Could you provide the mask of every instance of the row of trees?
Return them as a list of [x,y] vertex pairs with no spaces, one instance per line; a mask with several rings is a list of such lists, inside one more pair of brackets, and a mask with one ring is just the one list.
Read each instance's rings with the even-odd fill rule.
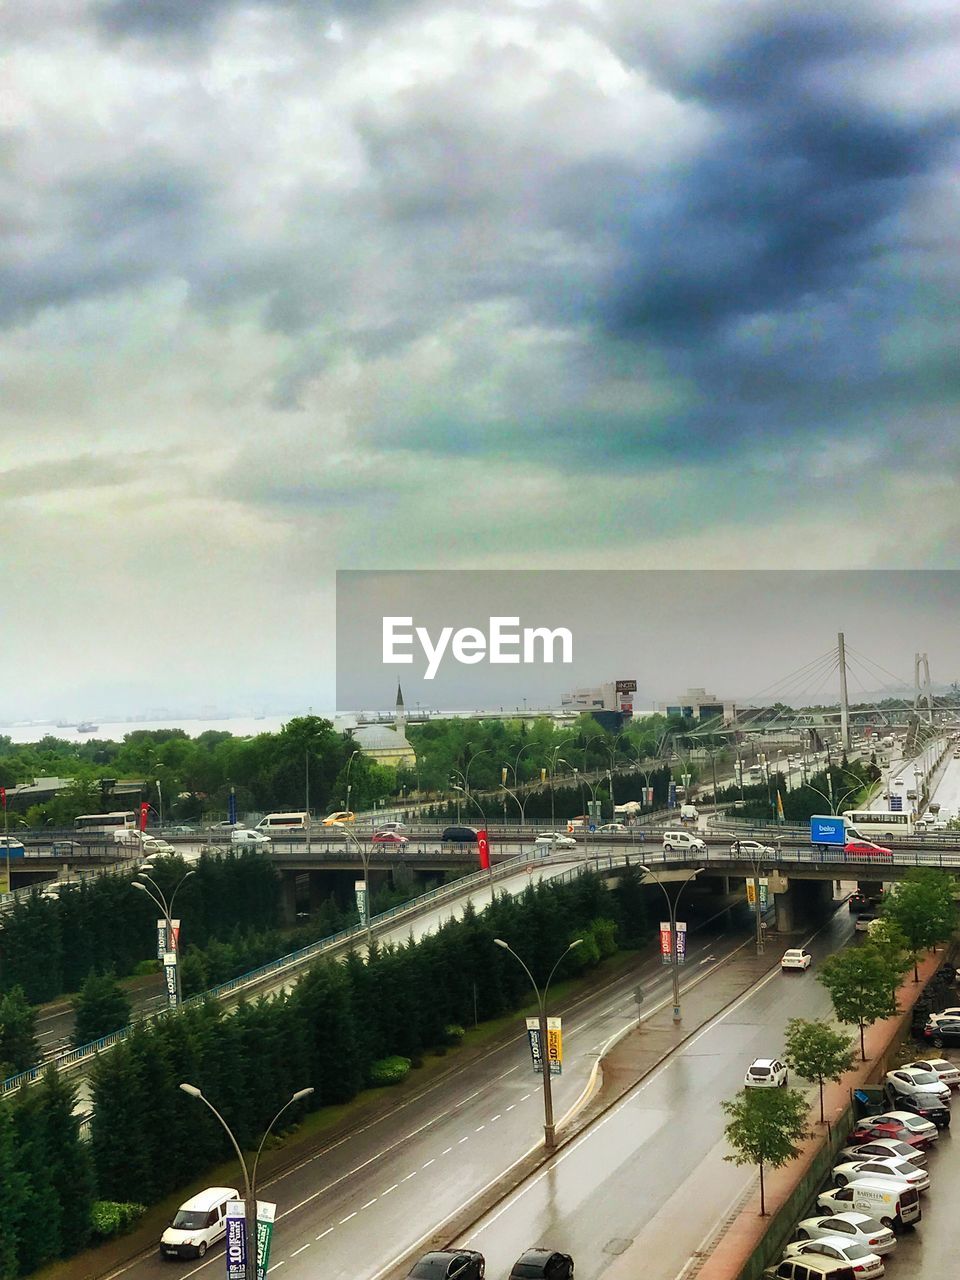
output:
[[[949,875],[931,869],[915,869],[884,899],[881,915],[864,944],[837,952],[823,963],[818,978],[829,991],[837,1020],[858,1027],[860,1056],[865,1061],[865,1027],[898,1013],[897,990],[911,966],[918,982],[918,954],[953,935],[958,917]],[[802,1093],[792,1089],[744,1089],[733,1099],[721,1104],[729,1119],[724,1133],[733,1151],[724,1158],[735,1163],[757,1165],[760,1176],[760,1213],[765,1214],[764,1175],[766,1167],[780,1168],[799,1154],[801,1142],[809,1136],[807,1103]],[[824,1082],[838,1082],[855,1063],[854,1041],[824,1020],[790,1020],[787,1025],[783,1060],[797,1075],[818,1085],[820,1122],[824,1123]]]
[[595,964],[611,947],[644,941],[650,936],[639,872],[632,869],[614,891],[588,873],[569,885],[541,884],[517,899],[500,896],[481,917],[471,910],[419,942],[373,950],[367,962],[354,953],[343,963],[319,962],[289,994],[242,1004],[230,1015],[212,1001],[138,1027],[128,1040],[99,1056],[91,1073],[93,1107],[89,1143],[80,1141],[73,1086],[50,1070],[41,1083],[0,1104],[0,1183],[4,1188],[4,1230],[0,1238],[0,1280],[13,1280],[86,1244],[93,1199],[126,1200],[132,1185],[141,1201],[155,1202],[232,1154],[220,1126],[177,1087],[184,1081],[196,1084],[217,1104],[244,1148],[254,1147],[267,1123],[293,1091],[311,1085],[316,1092],[289,1120],[294,1125],[305,1109],[347,1102],[376,1075],[376,1064],[395,1053],[418,1062],[425,1050],[448,1042],[451,1026],[499,1016],[530,1001],[530,987],[520,967],[493,942],[500,936],[518,951],[541,984],[568,942],[579,936],[585,942],[565,957],[556,977],[562,981]]

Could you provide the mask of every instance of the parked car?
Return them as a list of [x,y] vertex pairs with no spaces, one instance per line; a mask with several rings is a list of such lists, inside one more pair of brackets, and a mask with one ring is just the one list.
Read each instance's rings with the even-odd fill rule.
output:
[[477,843],[477,833],[475,829],[465,826],[448,826],[442,831],[441,838],[441,842],[464,843]]
[[832,1175],[837,1186],[843,1186],[849,1182],[864,1178],[877,1179],[888,1178],[903,1182],[919,1191],[927,1190],[931,1186],[928,1171],[916,1167],[912,1162],[885,1158],[878,1158],[866,1161],[845,1161],[833,1167]]
[[884,1274],[884,1264],[882,1258],[868,1246],[840,1237],[825,1237],[810,1241],[795,1243],[787,1246],[784,1257],[802,1257],[815,1256],[843,1260],[851,1264],[860,1280],[876,1280]]
[[849,1263],[825,1257],[811,1257],[797,1258],[792,1257],[783,1259],[774,1266],[765,1268],[762,1273],[763,1280],[857,1280],[853,1267]]
[[883,1226],[877,1219],[861,1212],[850,1210],[830,1215],[804,1219],[797,1225],[796,1234],[798,1240],[821,1238],[825,1236],[844,1237],[868,1247],[881,1256],[893,1251],[897,1245],[896,1236],[892,1230]]
[[920,1167],[924,1167],[928,1161],[922,1146],[892,1139],[876,1138],[865,1142],[845,1146],[840,1153],[848,1160],[860,1160],[876,1158],[891,1158],[908,1160]]
[[464,1249],[432,1251],[426,1254],[416,1263],[408,1274],[407,1280],[483,1280],[485,1272],[485,1260],[480,1252]]
[[733,841],[730,847],[730,852],[735,856],[758,856],[775,855],[776,849],[772,846],[766,845],[752,839],[741,839]]
[[869,1142],[875,1139],[889,1139],[925,1149],[939,1136],[935,1126],[929,1126],[933,1131],[933,1139],[926,1133],[920,1133],[904,1125],[902,1121],[895,1119],[886,1119],[878,1117],[867,1117],[859,1121],[848,1136],[848,1143],[860,1143]]
[[272,845],[272,839],[264,833],[256,830],[243,828],[237,828],[232,831],[231,836],[231,844],[253,844],[263,847]]
[[[892,1091],[890,1110],[882,1112],[884,1116],[894,1116],[909,1128],[915,1128],[915,1132],[919,1132],[918,1125],[925,1125],[923,1133],[929,1133],[929,1124],[935,1129],[946,1129],[950,1123],[950,1107],[942,1107],[939,1102],[930,1102],[925,1098],[914,1098]],[[911,1120],[913,1125],[907,1124]]]
[[905,1064],[906,1068],[932,1072],[938,1076],[942,1084],[948,1087],[960,1087],[960,1071],[954,1063],[941,1058],[933,1058],[925,1060],[920,1060]]
[[171,1223],[163,1233],[160,1242],[160,1252],[163,1257],[204,1257],[209,1247],[225,1236],[226,1230],[226,1209],[229,1201],[240,1199],[236,1188],[214,1187],[205,1190],[190,1198],[181,1205]]
[[922,1038],[937,1049],[949,1044],[960,1044],[960,1018],[939,1017],[935,1018],[931,1017],[927,1021],[922,1030]]
[[919,1114],[907,1108],[891,1109],[874,1117],[869,1118],[874,1121],[892,1120],[914,1133],[925,1138],[929,1142],[935,1142],[939,1140],[939,1126],[930,1119]]
[[817,1206],[827,1212],[840,1212],[852,1210],[869,1214],[879,1220],[883,1226],[895,1229],[918,1220],[922,1217],[918,1191],[901,1181],[888,1178],[871,1179],[863,1178],[850,1183],[843,1187],[831,1188],[817,1195]]
[[812,962],[812,956],[809,952],[799,949],[788,949],[781,958],[781,971],[796,970],[804,971],[809,968]]
[[371,843],[384,845],[405,846],[408,842],[408,837],[395,831],[376,831],[371,837]]
[[578,844],[575,838],[561,833],[543,833],[538,835],[534,842],[535,846],[541,847],[566,848],[574,847]]
[[960,1007],[953,1007],[945,1008],[935,1013],[929,1015],[931,1020],[949,1019],[947,1020],[960,1019]]
[[525,1251],[514,1264],[507,1280],[573,1280],[574,1272],[574,1261],[570,1255],[557,1251],[540,1248],[533,1248]]
[[750,1087],[786,1087],[788,1082],[788,1074],[786,1066],[780,1061],[775,1059],[759,1058],[752,1063],[745,1074],[744,1085]]
[[923,1098],[936,1097],[942,1105],[948,1104],[950,1099],[950,1089],[941,1083],[937,1073],[906,1068],[899,1068],[886,1073],[885,1082],[900,1095],[919,1096]]

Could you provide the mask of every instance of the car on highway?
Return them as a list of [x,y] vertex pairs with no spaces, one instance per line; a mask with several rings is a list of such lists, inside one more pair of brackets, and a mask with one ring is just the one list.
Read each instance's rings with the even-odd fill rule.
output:
[[881,846],[862,838],[848,840],[844,846],[844,853],[848,857],[868,859],[873,858],[892,859],[892,852],[890,848]]
[[788,1075],[787,1068],[779,1059],[757,1058],[748,1068],[744,1078],[744,1087],[786,1087],[788,1082]]
[[226,1210],[229,1201],[240,1199],[236,1188],[214,1187],[205,1190],[190,1198],[181,1205],[171,1223],[162,1234],[160,1242],[160,1252],[162,1257],[204,1257],[209,1247],[224,1237],[226,1230]]
[[777,850],[772,846],[766,845],[751,839],[735,839],[730,847],[730,853],[736,856],[744,856],[749,857],[775,855]]
[[936,1127],[920,1121],[924,1128],[932,1130],[932,1138],[929,1132],[919,1132],[906,1126],[899,1119],[875,1117],[866,1117],[858,1122],[847,1138],[847,1143],[854,1144],[868,1142],[878,1138],[889,1139],[925,1149],[939,1136]]
[[603,834],[629,834],[629,829],[625,824],[619,823],[608,823],[598,827],[598,833]]
[[860,911],[857,915],[854,926],[855,931],[864,932],[868,932],[871,924],[878,919],[878,913],[871,908]]
[[355,813],[352,811],[334,811],[324,818],[321,825],[328,826],[341,825],[345,823],[351,823],[355,822]]
[[935,1072],[903,1068],[899,1068],[887,1072],[884,1078],[886,1084],[900,1095],[925,1098],[935,1097],[943,1105],[948,1105],[951,1096],[949,1087],[941,1083],[939,1077]]
[[924,1169],[918,1169],[912,1162],[888,1158],[877,1158],[865,1161],[844,1161],[833,1167],[832,1175],[836,1185],[842,1187],[848,1183],[862,1178],[898,1180],[919,1191],[927,1190],[930,1185],[929,1173]]
[[477,1251],[465,1249],[452,1249],[428,1252],[416,1263],[408,1274],[407,1280],[483,1280],[485,1272],[485,1257]]
[[940,1048],[948,1044],[960,1044],[960,1018],[937,1017],[939,1018],[928,1018],[922,1030],[922,1038],[928,1042],[936,1048]]
[[707,846],[704,840],[687,831],[679,830],[668,830],[663,833],[663,849],[668,852],[676,851],[701,853],[706,851]]
[[543,833],[537,836],[534,842],[534,845],[541,848],[547,847],[552,848],[565,848],[576,847],[578,841],[573,837],[562,833],[554,832],[552,833]]
[[375,830],[387,832],[387,831],[400,832],[407,830],[406,824],[399,820],[387,820],[375,824]]
[[371,843],[383,845],[404,846],[408,844],[408,837],[396,831],[375,831],[371,837]]
[[242,844],[253,844],[263,847],[272,845],[272,839],[262,832],[251,829],[243,828],[236,828],[231,833],[231,844],[239,845]]
[[795,1233],[798,1241],[825,1237],[845,1237],[857,1243],[865,1245],[881,1256],[896,1250],[897,1240],[894,1232],[869,1215],[857,1211],[849,1210],[831,1215],[807,1218],[798,1223]]
[[925,1060],[918,1060],[905,1064],[906,1068],[932,1072],[938,1076],[942,1084],[948,1087],[960,1087],[960,1071],[954,1063],[941,1058],[933,1058]]
[[574,1272],[574,1261],[570,1255],[558,1251],[542,1248],[532,1248],[525,1251],[516,1261],[510,1271],[508,1280],[573,1280]]
[[849,1142],[840,1152],[846,1160],[860,1160],[876,1158],[891,1158],[908,1160],[920,1167],[924,1167],[928,1161],[922,1146],[893,1139],[876,1138],[863,1142]]
[[475,829],[465,826],[454,825],[444,828],[441,834],[441,842],[462,843],[477,843],[477,833]]
[[812,1256],[843,1260],[851,1264],[860,1280],[876,1280],[884,1274],[884,1264],[881,1256],[876,1253],[868,1246],[840,1237],[835,1236],[787,1245],[784,1257],[805,1257]]
[[939,1140],[939,1126],[929,1118],[906,1108],[891,1109],[868,1119],[874,1123],[886,1120],[891,1120],[931,1143]]
[[781,971],[797,970],[804,971],[809,968],[812,962],[812,955],[804,949],[796,948],[786,950],[781,959]]

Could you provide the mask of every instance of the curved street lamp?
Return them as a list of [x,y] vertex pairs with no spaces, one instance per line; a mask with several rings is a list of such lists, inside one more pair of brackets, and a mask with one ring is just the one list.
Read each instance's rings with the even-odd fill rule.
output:
[[353,831],[349,830],[346,824],[338,821],[330,825],[341,829],[344,835],[353,841],[361,858],[363,869],[364,895],[364,909],[362,922],[366,927],[366,933],[368,957],[372,946],[372,932],[370,914],[369,864],[370,852],[360,841]]
[[175,1006],[182,1004],[182,987],[179,960],[179,931],[173,926],[172,915],[175,898],[180,888],[187,879],[196,874],[194,869],[187,871],[174,888],[168,903],[160,888],[148,873],[154,869],[152,863],[144,863],[137,869],[141,879],[132,881],[132,887],[145,893],[164,915],[166,936],[166,951],[172,951],[174,958],[175,982]]
[[544,1109],[544,1149],[551,1154],[556,1148],[555,1126],[553,1113],[552,1088],[548,1050],[548,1027],[546,1009],[546,1002],[550,984],[560,963],[570,951],[581,944],[584,939],[577,939],[570,943],[554,963],[542,992],[542,994],[528,966],[504,939],[494,938],[494,944],[511,954],[521,966],[529,978],[537,999]]
[[215,1116],[225,1130],[240,1163],[244,1186],[244,1210],[246,1243],[245,1258],[245,1280],[258,1280],[256,1228],[257,1208],[255,1195],[257,1167],[266,1139],[285,1110],[295,1103],[313,1094],[315,1088],[309,1087],[296,1091],[280,1109],[266,1128],[255,1155],[252,1168],[249,1172],[239,1145],[232,1131],[221,1114],[196,1086],[185,1082],[178,1087],[184,1092],[204,1103]]
[[672,899],[660,877],[648,865],[640,864],[640,870],[651,876],[661,889],[666,899],[669,913],[671,946],[671,961],[673,985],[673,1023],[680,1024],[682,1020],[681,1002],[679,980],[679,968],[677,950],[677,911],[683,891],[701,872],[704,868],[697,868],[683,882],[675,899]]

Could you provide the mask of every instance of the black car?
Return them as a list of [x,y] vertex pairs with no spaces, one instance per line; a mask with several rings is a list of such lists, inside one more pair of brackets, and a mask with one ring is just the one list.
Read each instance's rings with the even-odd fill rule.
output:
[[907,1111],[920,1116],[934,1124],[939,1128],[945,1128],[949,1127],[951,1119],[950,1105],[942,1105],[938,1102],[930,1103],[915,1096],[899,1093],[888,1083],[885,1090],[891,1110]]
[[463,1249],[433,1251],[426,1254],[417,1262],[409,1273],[407,1280],[483,1280],[485,1269],[484,1255],[476,1251]]
[[960,1019],[945,1019],[928,1020],[924,1026],[922,1034],[925,1041],[938,1048],[946,1044],[960,1044]]
[[507,1280],[572,1280],[574,1273],[574,1263],[571,1255],[548,1249],[535,1248],[525,1251],[515,1263]]
[[448,826],[443,831],[441,837],[441,842],[467,843],[477,843],[477,833],[475,829],[464,826]]

